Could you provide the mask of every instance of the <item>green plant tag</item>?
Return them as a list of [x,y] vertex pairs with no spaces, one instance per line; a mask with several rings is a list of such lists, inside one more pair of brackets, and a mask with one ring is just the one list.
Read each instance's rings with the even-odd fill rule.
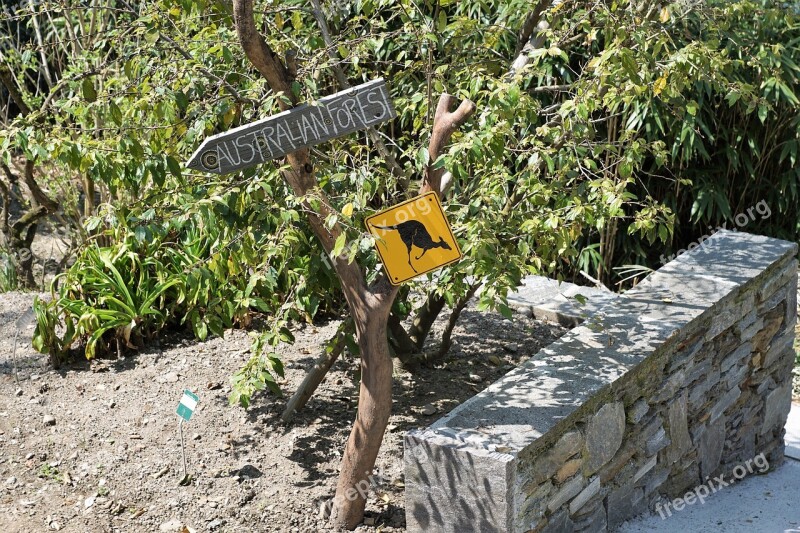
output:
[[188,422],[190,419],[200,398],[188,390],[184,390],[183,394],[176,412],[183,419]]

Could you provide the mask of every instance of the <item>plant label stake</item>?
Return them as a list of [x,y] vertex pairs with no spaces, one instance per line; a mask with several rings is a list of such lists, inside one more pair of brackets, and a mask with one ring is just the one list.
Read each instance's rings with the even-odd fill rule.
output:
[[190,419],[199,401],[199,397],[187,389],[183,393],[178,407],[176,412],[181,419],[179,425],[179,429],[181,448],[183,463],[183,478],[181,482],[181,485],[187,484],[188,480],[186,459],[185,452],[183,432],[182,429],[184,421],[188,422]]
[[221,174],[232,172],[257,165],[267,160],[279,158],[291,153],[355,131],[361,130],[396,117],[384,79],[380,78],[322,98],[315,102],[301,105],[278,114],[205,139],[186,164],[188,168]]
[[459,261],[462,255],[445,215],[437,194],[432,191],[415,198],[408,200],[367,218],[365,222],[370,233],[377,238],[376,246],[391,283],[398,285],[413,278]]

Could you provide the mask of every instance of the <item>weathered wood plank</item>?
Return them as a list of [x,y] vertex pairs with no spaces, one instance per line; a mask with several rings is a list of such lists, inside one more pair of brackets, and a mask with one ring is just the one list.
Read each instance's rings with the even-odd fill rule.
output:
[[380,78],[325,97],[313,103],[305,104],[281,113],[205,139],[187,163],[187,167],[201,171],[225,174],[256,165],[270,159],[280,158],[291,152],[323,142],[394,118],[396,115],[384,79]]

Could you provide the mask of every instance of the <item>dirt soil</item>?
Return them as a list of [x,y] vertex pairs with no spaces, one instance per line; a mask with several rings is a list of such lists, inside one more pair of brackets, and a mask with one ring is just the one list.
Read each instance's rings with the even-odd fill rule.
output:
[[[0,296],[0,529],[3,533],[52,531],[87,532],[202,532],[331,531],[320,517],[320,503],[333,495],[342,451],[354,418],[357,400],[356,361],[349,356],[339,360],[306,408],[288,425],[279,421],[283,406],[319,353],[319,346],[335,332],[338,322],[297,327],[295,345],[284,351],[286,398],[259,395],[250,410],[228,405],[228,378],[249,358],[249,333],[235,330],[201,343],[180,334],[170,335],[133,356],[121,360],[77,361],[56,371],[46,366],[46,359],[31,348],[32,326],[22,328],[12,360],[16,321],[30,307],[34,294],[8,293]],[[516,315],[512,321],[468,307],[454,333],[455,343],[447,363],[414,375],[396,370],[393,414],[376,466],[381,478],[370,493],[365,522],[356,531],[401,531],[405,524],[402,464],[402,435],[410,428],[426,426],[562,335],[562,328]],[[175,412],[184,388],[195,392],[201,398],[195,414],[183,427],[190,485],[180,486],[183,475],[178,418]]]

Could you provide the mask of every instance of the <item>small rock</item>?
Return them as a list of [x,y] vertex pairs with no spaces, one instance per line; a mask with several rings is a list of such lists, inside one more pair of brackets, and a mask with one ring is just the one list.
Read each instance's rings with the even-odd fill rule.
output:
[[43,424],[46,426],[52,426],[56,425],[56,420],[54,416],[50,415],[45,415],[43,419]]
[[210,530],[214,530],[218,528],[222,525],[222,521],[219,519],[215,519],[210,522],[207,525]]
[[95,503],[96,497],[97,496],[93,495],[85,499],[84,504],[85,508],[87,509],[91,507]]
[[199,440],[201,439],[201,435],[199,434],[195,434],[192,436],[192,440]]
[[170,372],[159,377],[158,381],[162,383],[175,383],[177,382],[179,378],[178,374],[174,372]]
[[479,383],[483,381],[483,378],[480,376],[476,374],[470,374],[469,376],[469,380],[475,383]]
[[166,532],[180,531],[182,529],[183,525],[179,519],[173,519],[163,523],[159,527],[159,531]]
[[427,416],[431,416],[437,412],[437,408],[434,405],[430,404],[426,404],[422,409],[422,414]]
[[20,388],[15,391],[15,396],[19,397],[23,395],[23,390]]
[[51,521],[49,524],[49,527],[51,530],[58,531],[62,528],[61,527],[59,523],[55,521]]
[[110,408],[114,408],[116,406],[116,402],[113,400],[109,402],[108,407]]
[[9,485],[13,485],[17,482],[17,478],[13,476],[10,477],[6,479],[6,484]]
[[489,361],[495,366],[500,366],[503,364],[503,360],[497,356],[496,355],[492,355],[488,357]]
[[207,389],[210,390],[217,390],[222,388],[222,384],[219,382],[208,382],[207,385]]
[[31,452],[26,455],[26,460],[30,460],[30,459],[34,458],[35,454]]
[[369,526],[374,526],[375,524],[375,518],[373,517],[365,517],[363,521],[364,525]]

